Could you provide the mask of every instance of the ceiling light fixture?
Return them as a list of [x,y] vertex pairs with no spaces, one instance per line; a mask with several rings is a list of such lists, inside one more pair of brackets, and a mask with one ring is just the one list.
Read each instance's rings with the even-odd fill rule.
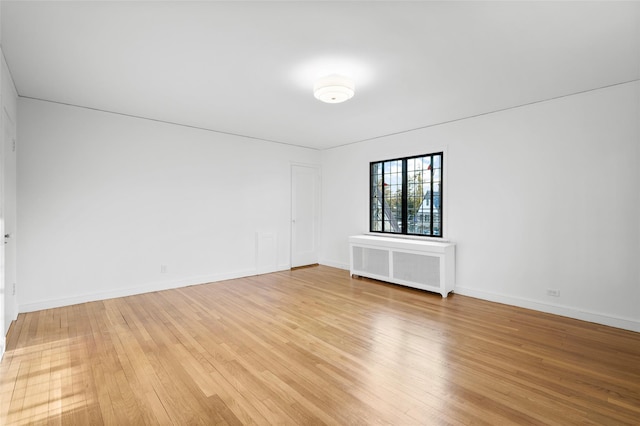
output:
[[354,84],[352,80],[344,76],[333,74],[321,78],[316,81],[314,85],[314,96],[319,100],[328,103],[340,103],[350,99],[354,96]]

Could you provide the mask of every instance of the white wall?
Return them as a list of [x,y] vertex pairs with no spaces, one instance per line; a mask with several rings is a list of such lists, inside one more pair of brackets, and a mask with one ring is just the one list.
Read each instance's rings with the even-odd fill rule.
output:
[[[352,145],[323,151],[323,246],[320,263],[348,268],[347,236],[368,231],[368,194],[369,162],[445,149],[445,236],[457,244],[456,292],[629,329],[640,331],[640,174],[640,132],[638,124],[640,113],[640,83],[635,82]],[[560,290],[560,298],[546,296],[548,288]]]
[[[255,254],[266,249],[256,247],[257,232],[277,236],[277,269],[288,269],[290,260],[290,162],[319,164],[319,151],[271,143],[118,115],[21,98],[19,102],[18,223],[20,229],[18,271],[20,312],[91,300],[254,274],[259,260]],[[161,265],[166,265],[166,273],[161,273]]]

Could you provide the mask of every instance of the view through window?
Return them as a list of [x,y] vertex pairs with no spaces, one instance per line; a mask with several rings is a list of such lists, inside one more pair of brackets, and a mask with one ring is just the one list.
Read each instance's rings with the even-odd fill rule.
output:
[[443,152],[418,156],[375,162],[370,163],[370,231],[375,232],[442,237],[442,178]]

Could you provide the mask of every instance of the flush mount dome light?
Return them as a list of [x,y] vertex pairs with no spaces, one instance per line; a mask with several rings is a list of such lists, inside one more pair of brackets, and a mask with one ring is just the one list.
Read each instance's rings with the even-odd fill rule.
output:
[[354,96],[354,84],[352,80],[346,77],[334,74],[318,79],[314,85],[314,96],[319,100],[328,103],[340,103],[350,99]]

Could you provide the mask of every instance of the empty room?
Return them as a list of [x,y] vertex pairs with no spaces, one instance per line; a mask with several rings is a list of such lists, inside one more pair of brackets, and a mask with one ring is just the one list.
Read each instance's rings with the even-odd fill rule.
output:
[[632,1],[37,1],[1,0],[0,9],[1,86],[0,261],[0,424],[157,425],[217,424],[366,425],[640,425],[640,2]]

